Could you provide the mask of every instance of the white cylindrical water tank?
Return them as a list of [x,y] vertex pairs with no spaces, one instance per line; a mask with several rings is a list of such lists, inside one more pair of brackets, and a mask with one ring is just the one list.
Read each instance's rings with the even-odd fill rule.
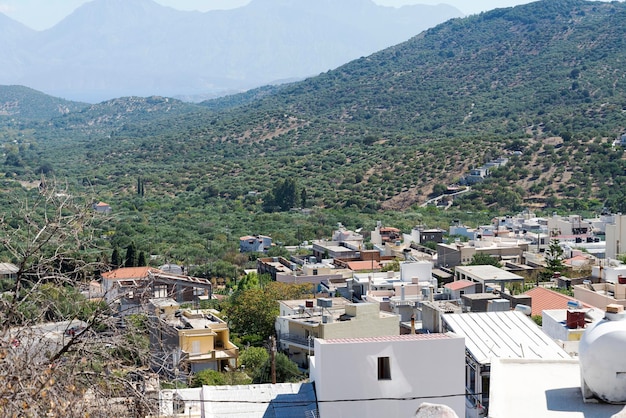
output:
[[530,306],[522,304],[518,304],[515,306],[515,310],[518,311],[519,311],[528,316],[531,316],[532,314],[532,309]]
[[626,315],[622,313],[611,314],[607,312],[607,318],[592,324],[587,328],[580,341],[579,350],[579,356],[583,389],[583,394],[588,391],[597,398],[609,403],[626,403],[626,356],[624,356],[624,347],[626,347]]

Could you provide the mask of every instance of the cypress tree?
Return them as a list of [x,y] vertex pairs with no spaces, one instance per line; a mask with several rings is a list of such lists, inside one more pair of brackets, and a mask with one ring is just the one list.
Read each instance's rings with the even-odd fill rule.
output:
[[137,252],[136,247],[134,243],[131,243],[126,249],[125,267],[136,267],[137,265]]
[[145,254],[142,250],[139,254],[137,264],[137,266],[141,267],[147,265],[147,262]]
[[121,265],[121,261],[118,247],[115,247],[113,250],[111,257],[111,265],[116,268],[117,268]]

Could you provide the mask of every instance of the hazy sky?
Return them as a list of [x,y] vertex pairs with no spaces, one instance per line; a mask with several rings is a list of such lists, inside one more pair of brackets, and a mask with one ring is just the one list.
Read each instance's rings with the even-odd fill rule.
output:
[[[49,28],[61,20],[82,4],[92,0],[0,0],[0,12],[32,28],[39,30]],[[527,3],[532,0],[373,0],[378,4],[397,7],[406,4],[437,4],[444,3],[452,5],[465,14],[473,14],[481,11]],[[251,0],[154,0],[158,3],[181,10],[195,10],[206,11],[214,9],[222,9],[235,8],[247,4]]]

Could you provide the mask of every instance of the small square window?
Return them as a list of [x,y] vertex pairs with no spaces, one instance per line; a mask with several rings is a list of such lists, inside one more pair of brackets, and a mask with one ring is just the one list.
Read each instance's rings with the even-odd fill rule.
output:
[[390,358],[388,357],[378,357],[378,380],[391,380],[390,362]]

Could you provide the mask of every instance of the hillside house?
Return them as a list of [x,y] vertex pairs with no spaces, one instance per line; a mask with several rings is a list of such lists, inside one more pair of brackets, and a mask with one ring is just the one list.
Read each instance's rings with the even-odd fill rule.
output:
[[206,369],[222,371],[227,367],[236,368],[236,360],[238,356],[238,348],[229,340],[229,329],[226,323],[218,317],[216,312],[209,310],[201,310],[181,309],[180,304],[170,298],[157,298],[149,300],[148,311],[152,368],[173,378],[180,372],[184,373],[195,372]]
[[487,239],[473,240],[466,242],[462,242],[458,241],[452,244],[437,244],[437,258],[436,265],[439,267],[453,267],[465,264],[470,263],[475,254],[487,254],[500,260],[521,263],[524,257],[524,252],[529,251],[529,241],[523,239],[496,237],[492,237]]
[[444,294],[449,295],[449,298],[455,300],[461,299],[463,295],[473,294],[477,293],[476,290],[477,285],[474,281],[468,280],[458,280],[444,285]]
[[254,252],[265,253],[271,248],[272,244],[272,237],[262,235],[258,235],[252,236],[249,235],[240,237],[239,242],[240,252],[245,253],[250,252]]
[[290,302],[281,301],[281,312],[288,314],[279,316],[276,320],[276,331],[280,349],[286,352],[292,360],[304,367],[308,367],[308,359],[313,353],[313,338],[320,338],[328,339],[337,338],[355,338],[391,335],[400,335],[399,316],[386,312],[380,312],[378,304],[371,303],[352,303],[342,298],[319,298],[314,301],[306,301],[302,304],[298,303],[297,311],[283,310],[282,306],[288,304],[294,305]]
[[141,312],[145,304],[152,298],[170,297],[179,302],[197,302],[201,297],[212,298],[212,285],[209,279],[166,273],[158,269],[150,267],[129,267],[110,271],[101,274],[102,280],[102,289],[106,302],[110,305],[118,305],[118,312],[121,316]]
[[591,234],[592,230],[592,225],[588,222],[582,219],[581,215],[570,215],[566,217],[562,217],[555,214],[552,217],[548,218],[548,223],[547,227],[552,236],[573,236],[585,238]]
[[383,245],[390,242],[394,243],[399,240],[402,240],[402,236],[401,232],[398,228],[392,227],[384,227],[379,220],[374,230],[371,233],[370,241],[375,245]]
[[362,247],[357,244],[355,244],[345,241],[340,242],[338,241],[333,241],[319,240],[317,241],[313,241],[312,246],[313,255],[317,260],[332,259],[359,259]]
[[19,270],[19,268],[15,265],[11,263],[0,263],[0,279],[8,279],[13,280],[17,279],[17,274]]
[[92,205],[94,211],[98,213],[106,214],[111,213],[112,209],[110,205],[104,202],[97,202]]
[[361,338],[352,338],[314,339],[315,356],[311,358],[310,377],[316,391],[320,417],[412,417],[423,402],[443,404],[455,411],[458,417],[465,417],[464,392],[464,352],[465,346],[463,338],[452,334],[414,334]]
[[456,280],[468,280],[480,285],[481,292],[485,292],[489,286],[495,287],[499,286],[500,293],[505,293],[505,285],[517,283],[523,285],[524,281],[524,277],[515,274],[497,267],[490,265],[471,265],[467,266],[457,266],[455,270],[455,276]]

